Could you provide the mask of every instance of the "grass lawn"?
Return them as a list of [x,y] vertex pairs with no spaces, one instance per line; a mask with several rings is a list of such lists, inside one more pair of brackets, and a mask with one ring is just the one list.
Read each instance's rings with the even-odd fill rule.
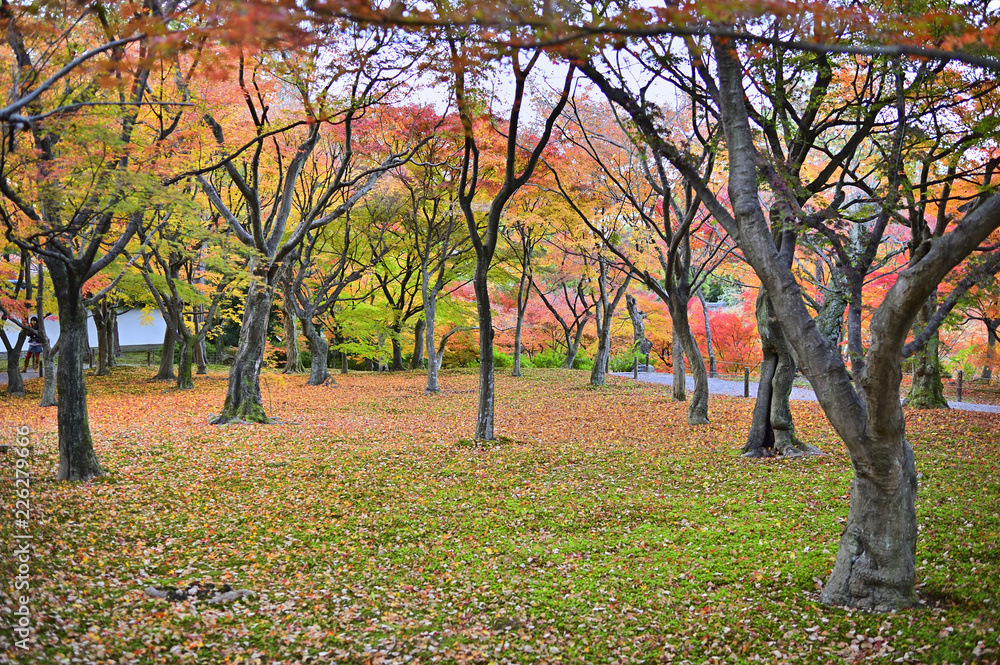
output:
[[[13,454],[0,455],[4,502],[0,658],[20,663],[262,663],[533,662],[590,663],[662,662],[929,663],[998,662],[1000,649],[1000,416],[966,412],[906,412],[919,473],[917,574],[922,607],[889,615],[871,615],[818,605],[818,589],[830,571],[848,506],[850,462],[817,404],[792,403],[800,436],[829,454],[807,459],[748,461],[737,456],[750,421],[751,400],[712,398],[710,426],[686,426],[686,405],[672,402],[667,388],[612,377],[604,390],[587,386],[587,373],[533,369],[523,379],[497,376],[497,442],[484,447],[470,442],[476,402],[476,375],[471,371],[443,373],[441,395],[423,396],[423,374],[337,375],[337,387],[306,387],[305,378],[266,373],[262,387],[265,408],[282,422],[265,426],[209,426],[206,419],[224,401],[225,374],[197,377],[193,392],[146,381],[152,370],[124,367],[110,377],[88,378],[92,430],[106,477],[88,484],[56,484],[55,410],[36,407],[40,381],[30,381],[28,398],[0,397],[0,437],[13,444],[15,426],[28,424],[33,431],[30,597],[33,648],[19,651],[7,622],[16,606],[12,590]],[[193,583],[251,589],[256,596],[226,605],[155,599],[142,593],[145,586],[180,587]]]

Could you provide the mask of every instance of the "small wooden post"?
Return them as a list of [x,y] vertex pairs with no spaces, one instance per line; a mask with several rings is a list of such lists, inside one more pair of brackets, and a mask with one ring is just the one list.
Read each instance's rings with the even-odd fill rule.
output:
[[633,365],[633,379],[637,379],[638,377],[638,358],[634,356]]
[[151,349],[147,349],[147,366],[151,366],[151,357],[152,351]]
[[744,397],[747,398],[750,396],[749,385],[749,368],[745,367],[744,370]]
[[957,376],[957,401],[960,402],[962,401],[963,377],[963,371],[958,369]]

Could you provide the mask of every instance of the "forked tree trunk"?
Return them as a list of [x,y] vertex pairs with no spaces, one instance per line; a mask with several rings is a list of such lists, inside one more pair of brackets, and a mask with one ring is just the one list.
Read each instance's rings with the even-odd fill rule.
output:
[[59,357],[60,361],[57,370],[57,386],[59,397],[57,418],[58,422],[60,461],[57,476],[58,480],[85,481],[104,474],[94,450],[89,423],[84,375],[84,365],[87,352],[87,313],[81,293],[83,277],[75,274],[62,262],[54,260],[48,266],[57,299],[60,326]]
[[174,371],[174,358],[176,343],[174,336],[169,329],[170,323],[168,322],[162,346],[161,356],[157,374],[154,376],[154,380],[172,380],[175,378]]
[[817,454],[819,450],[800,441],[796,436],[789,401],[797,368],[791,350],[777,322],[773,317],[771,304],[762,287],[758,294],[756,305],[757,325],[762,347],[761,373],[751,426],[746,443],[742,451],[745,457],[757,458],[778,455]]
[[422,369],[424,362],[424,344],[425,320],[422,318],[417,320],[414,331],[414,347],[409,369]]
[[[926,343],[914,356],[914,372],[911,387],[904,404],[908,407],[922,409],[946,409],[950,407],[943,393],[943,382],[941,376],[938,351],[940,337],[936,331]],[[918,334],[927,324],[936,309],[937,298],[935,292],[921,309],[913,327],[914,333]]]
[[6,389],[7,393],[13,396],[24,396],[25,394],[23,379],[19,365],[21,352],[26,336],[24,332],[20,331],[15,344],[11,345],[4,333],[4,343],[7,353],[7,375],[8,381]]
[[517,377],[522,377],[521,357],[522,341],[524,322],[528,300],[530,296],[530,285],[528,282],[527,271],[522,271],[517,298],[517,307],[512,376]]
[[311,362],[310,375],[306,384],[313,386],[324,385],[332,380],[327,367],[329,356],[329,345],[324,335],[316,327],[311,319],[303,319],[303,332],[307,339],[310,348]]
[[573,337],[566,336],[567,345],[567,352],[561,367],[563,369],[572,369],[579,351],[586,322],[590,319],[588,314],[579,324]]
[[473,284],[477,302],[480,344],[480,369],[479,395],[474,440],[494,440],[494,420],[495,376],[492,317],[491,306],[489,298],[487,278],[488,265],[477,259],[473,280]]
[[226,400],[220,414],[211,420],[212,424],[223,424],[236,421],[264,423],[271,422],[263,408],[259,380],[274,289],[255,280],[248,289],[238,348],[230,370]]
[[110,317],[110,308],[102,301],[95,306],[92,313],[97,335],[97,365],[94,374],[98,376],[110,374],[111,360],[113,353],[113,332]]

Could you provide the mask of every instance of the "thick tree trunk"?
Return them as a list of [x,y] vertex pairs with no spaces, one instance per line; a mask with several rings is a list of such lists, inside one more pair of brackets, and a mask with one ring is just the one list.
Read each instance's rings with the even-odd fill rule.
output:
[[163,342],[160,361],[158,371],[153,380],[172,380],[175,378],[174,371],[174,358],[176,342],[174,335],[170,331],[170,324],[168,323]]
[[[899,425],[878,448],[888,454],[883,457],[873,457],[871,464],[854,463],[855,476],[851,484],[849,513],[832,573],[820,596],[821,602],[870,611],[883,612],[911,606],[916,602],[914,587],[917,528],[915,505],[917,482],[912,450],[905,439],[902,424],[902,412],[896,399]],[[869,421],[880,416],[876,413],[869,416]]]
[[[909,393],[905,400],[905,405],[912,408],[925,409],[945,409],[950,408],[944,395],[938,354],[939,344],[939,334],[935,332],[920,351],[914,354],[914,375]],[[918,334],[927,324],[936,309],[936,291],[921,308],[913,327],[914,334]]]
[[112,309],[111,313],[112,323],[111,327],[112,331],[112,338],[113,352],[111,355],[111,366],[113,367],[117,366],[117,359],[123,357],[123,353],[121,349],[120,338],[120,334],[117,310]]
[[194,385],[192,373],[194,354],[197,344],[194,336],[186,333],[181,344],[176,384],[177,390],[184,390],[193,389]]
[[307,382],[308,385],[317,386],[333,381],[327,368],[329,351],[329,345],[324,335],[315,326],[311,319],[303,319],[303,332],[307,339],[309,345],[311,357],[311,364],[310,375]]
[[474,440],[494,440],[494,411],[495,393],[494,358],[492,317],[491,304],[489,298],[487,278],[488,266],[477,260],[473,283],[477,303],[480,343],[480,372],[479,395]]
[[816,454],[819,450],[800,441],[796,435],[789,402],[796,372],[796,365],[790,348],[777,322],[773,317],[771,304],[764,290],[760,288],[756,304],[757,325],[762,347],[761,375],[749,434],[742,452],[744,456],[756,458],[778,455]]
[[424,344],[425,320],[422,318],[417,320],[414,331],[414,347],[409,369],[423,369],[424,359]]
[[57,298],[60,327],[59,345],[60,349],[57,373],[57,388],[59,396],[57,420],[58,424],[60,459],[57,476],[58,480],[85,481],[104,473],[95,454],[89,423],[84,374],[84,364],[87,352],[87,313],[81,293],[83,277],[75,274],[63,263],[54,259],[48,266]]
[[286,288],[282,308],[283,325],[285,340],[286,360],[282,374],[297,374],[303,371],[298,342],[298,323],[290,291]]
[[7,375],[8,381],[6,389],[7,393],[13,396],[24,396],[25,393],[23,380],[19,365],[21,352],[26,336],[24,332],[20,331],[16,342],[11,345],[6,338],[6,333],[4,343],[7,353]]
[[602,318],[599,313],[597,322],[598,330],[598,347],[594,358],[594,362],[591,373],[590,384],[594,386],[603,386],[605,382],[608,361],[610,356],[611,315],[607,315]]
[[238,348],[230,370],[226,399],[221,413],[212,420],[213,425],[238,421],[265,423],[270,421],[263,407],[260,389],[260,375],[273,294],[273,287],[254,281],[250,286],[247,295]]

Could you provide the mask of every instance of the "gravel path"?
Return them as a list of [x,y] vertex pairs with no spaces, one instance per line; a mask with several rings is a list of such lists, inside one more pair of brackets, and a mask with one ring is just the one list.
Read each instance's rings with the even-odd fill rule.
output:
[[[742,381],[732,381],[715,378],[709,378],[709,389],[711,394],[740,397],[744,396],[744,385]],[[979,412],[1000,413],[1000,406],[962,402],[948,401],[949,406],[954,409]],[[659,373],[638,373],[638,381],[673,386],[673,374]],[[817,401],[813,389],[794,387],[789,399],[805,401]],[[757,383],[752,381],[749,386],[750,397],[756,397],[757,391]],[[693,391],[694,383],[692,376],[686,376],[686,388]],[[614,375],[629,378],[633,377],[631,372],[614,373]]]

